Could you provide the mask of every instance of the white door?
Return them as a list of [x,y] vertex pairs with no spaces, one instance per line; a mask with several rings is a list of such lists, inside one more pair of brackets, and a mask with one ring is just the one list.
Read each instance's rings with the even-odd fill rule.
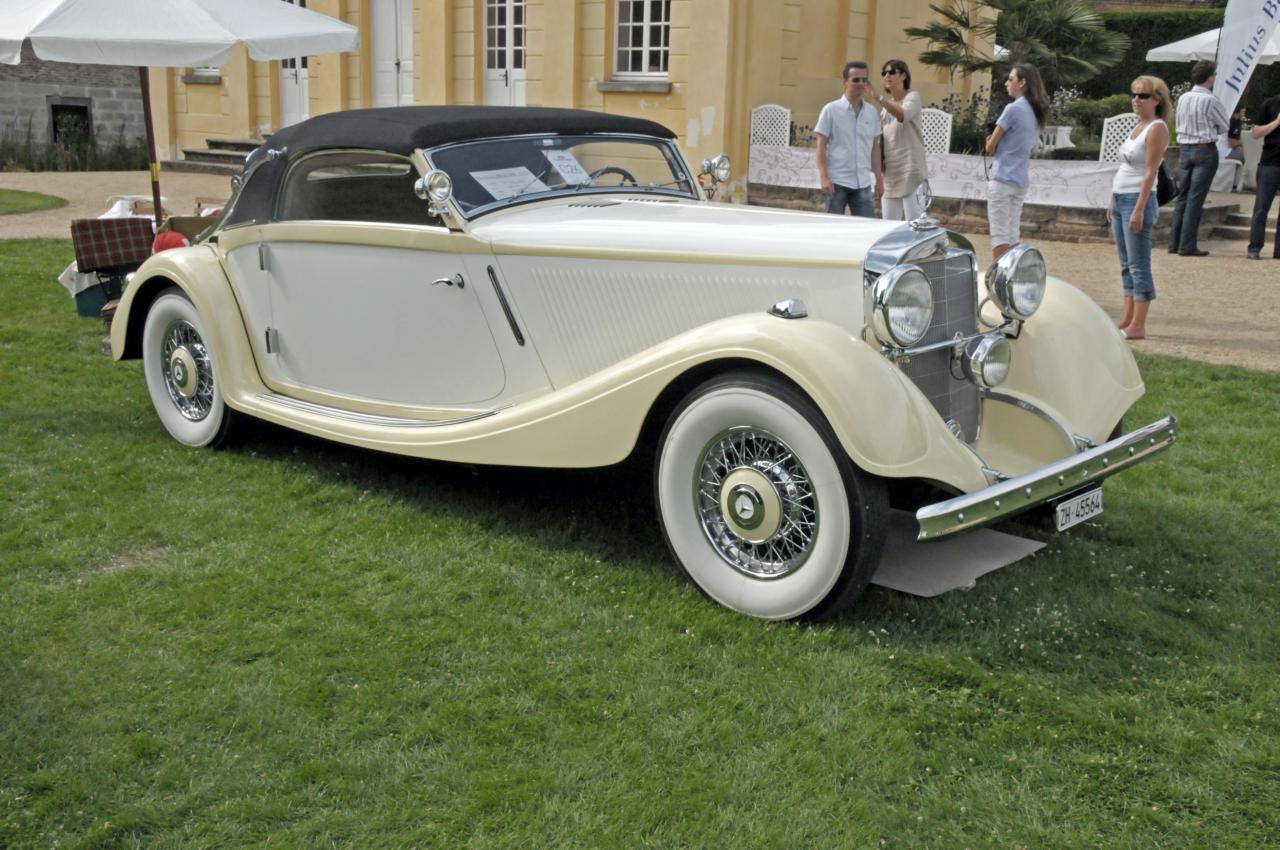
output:
[[[280,129],[295,124],[309,117],[308,56],[280,60],[279,94],[280,98]],[[307,0],[282,0],[305,8]]]
[[381,0],[372,5],[372,38],[373,106],[413,105],[413,0]]
[[485,0],[485,103],[491,105],[525,106],[526,55],[525,0]]
[[[228,253],[228,263],[246,309],[248,323],[260,350],[270,332],[275,350],[260,356],[265,377],[287,395],[293,387],[363,401],[417,408],[485,403],[502,393],[506,383],[505,369],[479,299],[479,282],[464,276],[462,257],[452,251],[402,248],[385,245],[334,244],[323,241],[325,224],[297,223],[287,241],[268,241],[240,246]],[[442,233],[435,241],[446,247],[454,235]],[[305,241],[308,230],[317,230],[316,241]]]

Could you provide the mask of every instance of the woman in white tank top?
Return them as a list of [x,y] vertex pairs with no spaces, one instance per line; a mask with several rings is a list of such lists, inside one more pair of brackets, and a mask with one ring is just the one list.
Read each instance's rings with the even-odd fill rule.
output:
[[1167,86],[1160,78],[1144,75],[1135,79],[1131,85],[1133,110],[1139,119],[1138,125],[1119,149],[1120,165],[1113,180],[1113,196],[1108,214],[1120,261],[1124,295],[1123,315],[1117,326],[1128,339],[1145,338],[1145,325],[1150,303],[1156,296],[1151,272],[1152,234],[1158,211],[1155,187],[1158,170],[1168,144],[1169,132],[1164,120],[1169,112],[1171,100]]

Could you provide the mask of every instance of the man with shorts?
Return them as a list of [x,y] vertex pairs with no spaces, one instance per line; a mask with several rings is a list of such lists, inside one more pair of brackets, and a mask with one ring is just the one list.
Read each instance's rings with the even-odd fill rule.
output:
[[817,137],[817,164],[828,213],[843,215],[847,207],[854,216],[875,217],[874,202],[883,195],[883,179],[880,149],[881,141],[881,126],[879,114],[864,98],[870,90],[868,65],[864,62],[851,60],[843,69],[844,96],[823,106],[815,130]]

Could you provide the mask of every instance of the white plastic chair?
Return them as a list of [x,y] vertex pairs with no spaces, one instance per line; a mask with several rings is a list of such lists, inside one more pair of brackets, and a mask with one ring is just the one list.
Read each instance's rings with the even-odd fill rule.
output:
[[1103,127],[1099,158],[1099,163],[1114,163],[1118,161],[1120,147],[1138,124],[1138,116],[1131,112],[1112,116],[1103,120]]
[[750,144],[787,147],[790,143],[791,111],[785,107],[775,104],[767,104],[753,108],[751,114]]
[[1210,187],[1211,191],[1220,192],[1235,192],[1241,190],[1243,182],[1242,165],[1240,161],[1223,157],[1219,161],[1219,165]]
[[950,113],[931,107],[921,109],[921,127],[927,153],[945,154],[950,152],[953,119]]

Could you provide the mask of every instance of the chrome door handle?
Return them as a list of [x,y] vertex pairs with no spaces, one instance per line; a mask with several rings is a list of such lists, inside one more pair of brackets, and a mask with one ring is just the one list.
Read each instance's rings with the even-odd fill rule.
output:
[[442,278],[432,281],[432,286],[444,284],[448,286],[452,286],[456,285],[459,289],[465,288],[465,283],[462,274],[458,273],[450,278]]

